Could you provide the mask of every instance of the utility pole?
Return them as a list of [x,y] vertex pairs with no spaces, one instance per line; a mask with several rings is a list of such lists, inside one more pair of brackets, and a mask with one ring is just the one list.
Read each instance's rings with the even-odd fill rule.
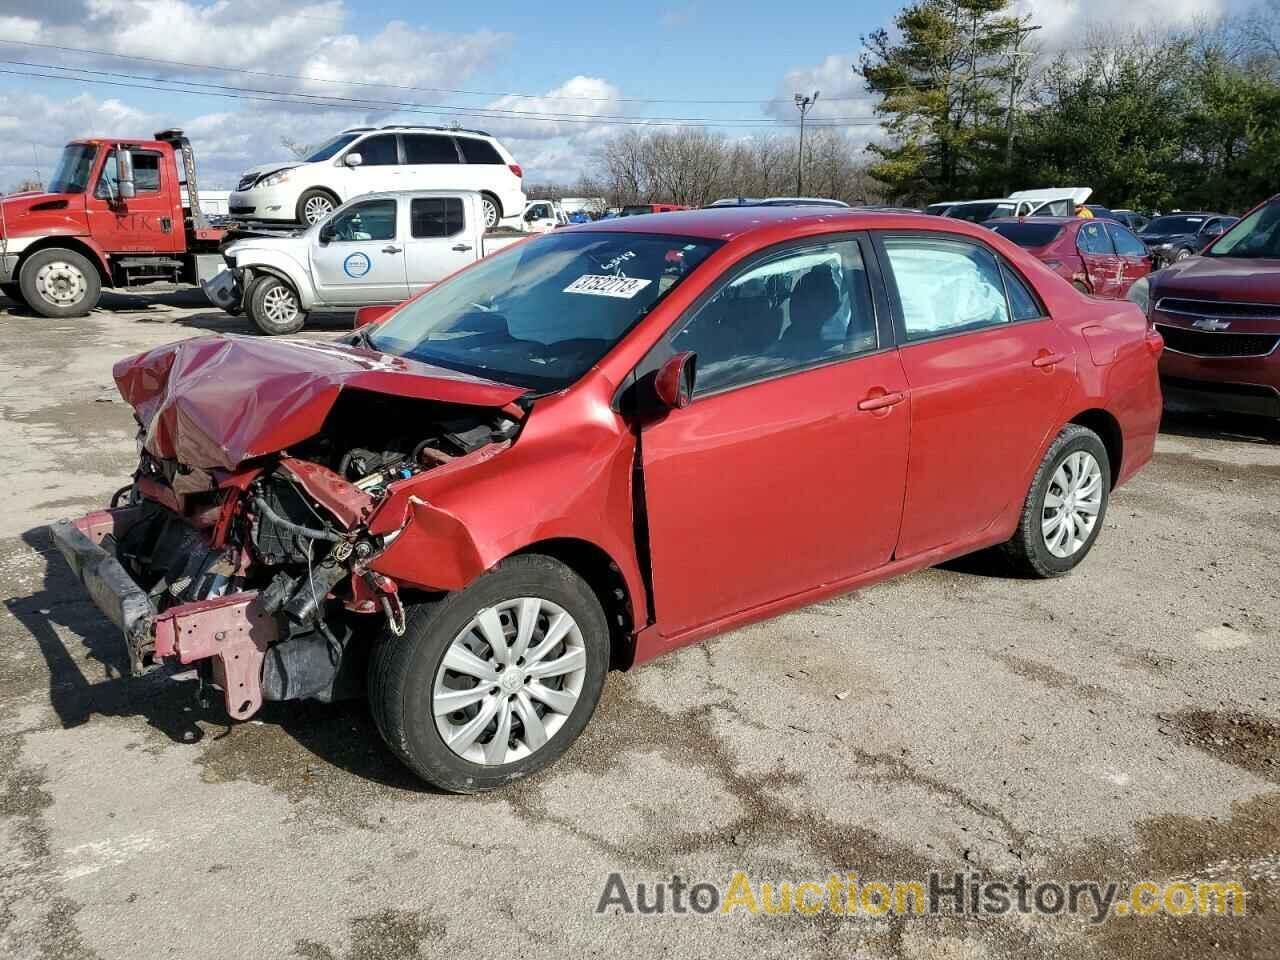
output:
[[1006,116],[1006,134],[1005,165],[1006,194],[1012,192],[1013,188],[1011,177],[1013,158],[1014,119],[1017,93],[1022,81],[1021,63],[1030,58],[1032,54],[1021,50],[1021,44],[1027,34],[1040,29],[1040,25],[1024,25],[1017,30],[1014,49],[1011,54],[1011,65],[1009,95]]
[[811,96],[799,94],[794,95],[795,104],[800,113],[799,153],[797,175],[797,185],[796,196],[803,196],[804,132],[804,125],[806,114],[818,100],[821,91],[815,90]]

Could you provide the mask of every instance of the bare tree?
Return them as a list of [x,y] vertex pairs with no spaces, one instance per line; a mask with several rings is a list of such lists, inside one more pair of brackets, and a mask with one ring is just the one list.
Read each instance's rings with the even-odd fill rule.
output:
[[297,159],[304,159],[315,151],[315,145],[297,142],[287,136],[281,136],[279,143],[286,149]]

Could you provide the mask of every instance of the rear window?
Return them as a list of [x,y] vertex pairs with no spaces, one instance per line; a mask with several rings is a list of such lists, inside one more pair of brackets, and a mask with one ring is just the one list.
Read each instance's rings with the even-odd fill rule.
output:
[[944,216],[965,220],[969,222],[980,223],[995,217],[1012,215],[1015,211],[1014,204],[1005,202],[978,202],[957,204],[945,212]]
[[649,214],[654,212],[654,205],[630,205],[622,208],[619,216],[628,216]]
[[504,164],[503,159],[493,144],[485,140],[466,137],[458,137],[457,142],[467,163],[478,164]]
[[453,197],[438,198],[416,198],[411,201],[411,235],[415,238],[440,238],[452,236],[462,231],[464,224],[463,202],[461,198]]
[[1059,236],[1063,228],[1062,224],[1018,222],[1019,223],[999,223],[991,225],[991,229],[1023,248],[1036,248],[1048,245]]

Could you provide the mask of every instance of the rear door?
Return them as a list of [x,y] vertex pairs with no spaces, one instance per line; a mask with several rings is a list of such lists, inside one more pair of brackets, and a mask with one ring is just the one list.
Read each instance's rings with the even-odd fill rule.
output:
[[120,198],[115,151],[108,149],[102,167],[92,190],[86,198],[86,209],[93,237],[106,252],[168,253],[185,251],[185,224],[175,216],[176,172],[160,151],[130,149],[134,172],[135,196],[127,200]]
[[400,302],[408,297],[404,241],[399,240],[398,225],[402,218],[398,214],[396,198],[372,198],[351,204],[309,234],[309,251],[312,273],[320,299],[326,304],[351,305]]
[[1151,272],[1152,266],[1151,259],[1145,246],[1140,239],[1125,227],[1115,223],[1108,223],[1107,227],[1117,254],[1122,263],[1122,277],[1117,296],[1124,297],[1134,283]]
[[1077,235],[1077,249],[1084,263],[1090,286],[1095,296],[1111,298],[1119,297],[1123,283],[1124,263],[1116,252],[1111,235],[1102,220],[1090,220],[1081,226]]
[[778,246],[733,269],[691,309],[650,357],[650,371],[673,352],[694,351],[698,359],[692,403],[644,426],[640,438],[657,618],[661,634],[669,636],[881,566],[890,558],[897,537],[906,468],[908,433],[903,372],[887,326],[878,328],[866,240],[840,239]]
[[398,189],[426,190],[431,189],[459,189],[466,185],[459,181],[461,158],[453,138],[447,134],[431,133],[403,133],[401,137],[404,154],[404,162],[400,169],[400,182]]
[[479,229],[467,223],[466,206],[462,197],[417,197],[409,199],[409,234],[405,244],[406,277],[410,295],[434,284],[481,256],[474,244]]
[[1068,338],[1051,319],[1025,279],[979,241],[918,233],[878,237],[910,397],[911,447],[903,516],[896,556],[904,559],[951,543],[971,541],[982,535],[1009,504],[1026,496],[1026,477],[1049,431],[1054,427],[1072,380],[1074,359]]

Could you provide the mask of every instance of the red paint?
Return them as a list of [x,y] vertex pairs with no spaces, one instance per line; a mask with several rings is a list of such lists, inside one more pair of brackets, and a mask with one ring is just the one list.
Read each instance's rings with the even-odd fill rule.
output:
[[1096,218],[1070,218],[1034,217],[1021,220],[1014,218],[997,218],[986,222],[985,226],[992,227],[1002,224],[1058,224],[1062,229],[1049,243],[1025,248],[1065,279],[1085,287],[1087,291],[1098,297],[1122,299],[1137,280],[1151,273],[1153,265],[1149,256],[1123,256],[1115,252],[1092,254],[1081,247],[1080,230],[1092,223],[1108,230],[1110,221]]
[[354,328],[358,329],[365,326],[379,322],[389,313],[397,308],[400,304],[380,304],[361,307],[356,311],[354,321]]
[[336,473],[322,466],[293,458],[282,458],[280,466],[314,499],[335,516],[345,528],[350,529],[365,521],[371,513],[374,501],[370,495],[358,489]]
[[[661,229],[677,236],[715,237],[726,242],[572,387],[530,401],[519,434],[393,484],[370,512],[340,477],[294,460],[286,466],[315,498],[342,519],[392,541],[368,566],[385,586],[356,585],[349,593],[352,608],[376,612],[378,593],[394,589],[459,590],[514,553],[579,540],[616,564],[631,617],[635,663],[721,630],[1009,539],[1043,453],[1066,422],[1083,415],[1110,418],[1124,447],[1113,476],[1123,483],[1150,459],[1160,418],[1160,392],[1148,323],[1135,304],[1081,297],[1034,256],[990,231],[956,220],[852,211],[724,208],[665,215]],[[704,397],[636,421],[619,412],[615,401],[633,372],[693,304],[740,261],[776,244],[862,230],[955,235],[989,246],[1033,286],[1050,316],[881,350]],[[139,410],[151,453],[210,469],[234,470],[314,435],[342,388],[504,408],[521,390],[342,345],[213,336],[154,351],[116,366],[121,393]],[[176,630],[167,642],[184,657],[211,651],[204,617],[228,616],[217,606],[185,611],[205,641],[184,647]],[[654,223],[621,218],[577,229],[652,233]]]

